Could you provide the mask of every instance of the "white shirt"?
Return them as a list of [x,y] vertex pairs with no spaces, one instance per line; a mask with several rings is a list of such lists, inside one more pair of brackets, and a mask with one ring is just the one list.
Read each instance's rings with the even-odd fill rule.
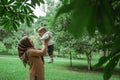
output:
[[40,36],[40,39],[42,43],[43,44],[44,44],[44,40],[45,40],[50,37],[50,39],[48,43],[48,47],[49,45],[53,45],[54,43],[54,41],[52,39],[52,32],[48,31],[46,33],[45,32],[41,38]]

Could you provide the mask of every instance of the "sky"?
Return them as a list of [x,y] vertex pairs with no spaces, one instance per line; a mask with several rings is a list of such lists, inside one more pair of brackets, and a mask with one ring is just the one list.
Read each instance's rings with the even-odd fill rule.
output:
[[[32,9],[35,10],[33,12],[37,17],[42,16],[46,16],[47,8],[47,4],[42,4],[39,6],[38,5],[34,8],[36,9]],[[59,0],[54,0],[56,4]],[[44,9],[43,8],[45,8],[45,12]],[[46,3],[46,1],[44,0],[45,2]]]
[[[38,17],[41,16],[46,16],[46,12],[43,11],[41,6],[38,6],[38,4],[35,8],[33,13]],[[43,5],[43,4],[42,3],[42,5]]]

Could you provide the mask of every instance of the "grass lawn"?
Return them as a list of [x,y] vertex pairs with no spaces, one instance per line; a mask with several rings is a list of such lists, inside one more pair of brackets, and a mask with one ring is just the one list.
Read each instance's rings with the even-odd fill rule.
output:
[[[61,58],[57,58],[56,56],[55,61],[53,64],[49,64],[47,63],[48,59],[48,57],[45,57],[45,80],[103,80],[102,75],[103,77],[103,74],[99,72],[94,72],[79,70],[73,70],[68,68],[69,64],[70,66],[69,62],[69,59]],[[24,67],[18,57],[14,56],[6,56],[0,55],[0,80],[29,80],[29,74],[28,76],[29,69],[28,65],[27,68],[24,68]],[[83,61],[74,60],[73,63],[73,65],[77,66],[78,64],[81,65],[86,65],[87,63],[86,61],[82,60]],[[120,75],[117,74],[117,75],[114,74],[110,80],[120,80]]]

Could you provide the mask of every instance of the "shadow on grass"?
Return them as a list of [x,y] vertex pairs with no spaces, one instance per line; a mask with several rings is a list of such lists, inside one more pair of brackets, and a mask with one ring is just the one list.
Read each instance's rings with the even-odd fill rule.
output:
[[[66,69],[73,71],[79,72],[83,72],[96,73],[103,73],[103,68],[95,69],[91,68],[91,71],[90,69],[89,71],[87,66],[71,66],[73,67],[69,66],[65,66]],[[120,70],[119,69],[115,69],[113,73],[113,74],[118,75],[120,75]]]

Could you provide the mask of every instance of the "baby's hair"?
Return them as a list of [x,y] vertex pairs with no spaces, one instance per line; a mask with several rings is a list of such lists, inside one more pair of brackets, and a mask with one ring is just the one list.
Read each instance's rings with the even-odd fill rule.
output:
[[38,30],[38,32],[42,30],[45,30],[46,32],[46,28],[44,27],[40,27]]

